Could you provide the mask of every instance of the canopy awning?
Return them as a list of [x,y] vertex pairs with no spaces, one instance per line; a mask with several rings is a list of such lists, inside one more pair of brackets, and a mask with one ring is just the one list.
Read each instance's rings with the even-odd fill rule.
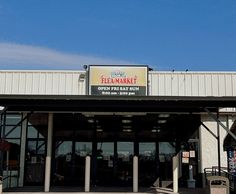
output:
[[113,112],[111,111],[120,112],[187,112],[205,112],[205,107],[213,112],[218,111],[219,108],[230,107],[236,107],[236,97],[187,97],[165,96],[143,96],[139,97],[127,96],[100,96],[78,95],[69,96],[63,95],[0,95],[0,106],[7,108],[8,111],[78,111]]

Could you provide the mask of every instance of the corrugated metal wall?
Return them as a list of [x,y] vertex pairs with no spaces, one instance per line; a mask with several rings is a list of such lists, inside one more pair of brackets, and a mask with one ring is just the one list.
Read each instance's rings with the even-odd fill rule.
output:
[[[154,71],[149,73],[149,94],[153,96],[236,96],[236,72],[164,72]],[[83,71],[0,71],[0,94],[16,94],[49,95],[84,95],[86,87],[86,80],[81,80],[80,75],[86,73]]]
[[149,94],[155,96],[236,96],[236,72],[149,72],[149,83],[150,85],[149,90]]
[[0,94],[17,94],[40,95],[85,95],[85,80],[80,80],[80,75],[85,73],[82,71],[0,71]]

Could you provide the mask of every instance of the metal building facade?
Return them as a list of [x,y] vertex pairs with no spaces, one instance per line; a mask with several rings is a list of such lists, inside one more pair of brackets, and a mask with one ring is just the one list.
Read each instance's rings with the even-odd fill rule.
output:
[[[169,72],[149,71],[149,96],[199,96],[203,97],[212,96],[218,97],[225,96],[236,96],[236,72]],[[0,71],[0,94],[15,95],[86,95],[87,85],[86,71]],[[201,148],[199,155],[200,163],[198,171],[203,174],[204,168],[211,166],[217,166],[217,141],[202,125],[199,129],[199,144]],[[235,109],[230,109],[231,113],[226,111],[219,119],[226,125],[231,126],[235,120],[235,115],[232,114]],[[222,146],[221,150],[221,162],[222,166],[227,166],[227,159],[226,152],[223,151],[223,141],[227,133],[221,127],[220,141]],[[215,121],[209,118],[207,114],[206,115],[202,115],[201,120],[205,125],[212,129],[215,134],[217,126]]]
[[81,95],[85,94],[85,81],[84,72],[80,71],[0,71],[0,94],[10,94],[15,95],[13,94],[35,95]]
[[153,72],[149,72],[150,90],[150,95],[157,96],[236,96],[236,72],[160,72],[157,71]]
[[[149,74],[149,95],[154,96],[236,96],[236,72],[167,72],[151,71]],[[85,71],[0,71],[0,94],[14,94],[41,95],[84,95],[86,92],[86,84]]]

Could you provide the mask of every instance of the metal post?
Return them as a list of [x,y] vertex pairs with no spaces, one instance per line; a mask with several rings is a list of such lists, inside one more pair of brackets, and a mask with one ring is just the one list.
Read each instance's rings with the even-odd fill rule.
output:
[[178,191],[178,169],[179,165],[178,160],[179,162],[178,157],[178,155],[177,155],[175,156],[174,156],[172,160],[173,168],[173,192],[177,193]]
[[[2,194],[2,185],[3,181],[2,183],[3,179],[3,171],[2,167],[4,166],[2,166],[3,162],[3,151],[0,150],[0,194]],[[3,114],[6,114],[1,112],[0,119],[0,138],[2,139],[4,135],[3,132],[2,123],[3,125]]]
[[[8,178],[9,176],[11,180],[11,176],[9,174],[9,150],[7,150],[6,153],[6,175]],[[8,188],[10,188],[9,181],[9,179],[7,179],[7,184],[6,184]]]
[[2,194],[2,176],[0,176],[0,194]]
[[52,141],[53,125],[53,113],[49,113],[48,116],[48,129],[47,146],[47,152],[45,168],[45,177],[44,190],[45,192],[49,192],[50,188],[50,181],[51,167],[51,163],[52,147]]
[[[5,111],[1,113],[1,141],[5,142],[4,141],[5,139],[5,135],[6,119],[6,111]],[[4,166],[3,164],[4,162],[4,153],[2,149],[0,152],[0,163],[1,161],[0,168],[0,177],[1,175],[3,179],[3,174],[4,168],[3,170]]]
[[217,111],[217,137],[218,151],[218,173],[220,177],[221,175],[221,159],[220,144],[220,132],[219,117],[219,111]]
[[138,158],[139,157],[135,156],[133,158],[133,192],[138,192]]
[[[24,177],[25,161],[25,155],[26,141],[27,135],[26,137],[27,131],[27,127],[28,119],[25,119],[22,123],[21,141],[20,150],[20,161],[19,178],[19,187],[23,187]],[[23,113],[23,118],[26,118],[27,117],[27,113]]]
[[85,161],[86,159],[85,164],[85,192],[89,192],[90,190],[90,174],[91,164],[91,160],[90,156],[86,156]]

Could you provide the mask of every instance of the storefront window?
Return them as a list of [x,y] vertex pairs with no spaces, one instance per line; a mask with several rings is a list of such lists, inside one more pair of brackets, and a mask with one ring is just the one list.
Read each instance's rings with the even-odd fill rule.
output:
[[16,124],[20,123],[22,116],[21,118],[21,114],[7,114],[6,119],[6,125],[18,125]]
[[25,185],[43,185],[44,180],[45,164],[46,147],[47,127],[47,114],[31,114],[28,119],[27,134],[26,149],[26,153],[25,174]]
[[172,178],[172,159],[176,152],[175,145],[175,143],[173,142],[160,142],[159,145],[159,152],[160,170],[161,180],[165,181],[173,179]]
[[20,152],[20,140],[18,139],[9,139],[5,140],[9,145],[9,149],[5,150],[4,155],[4,170],[18,170],[19,166]]
[[5,129],[5,138],[20,138],[21,136],[21,126],[6,126]]
[[152,142],[141,142],[143,143],[139,143],[139,185],[144,186],[148,186],[153,185],[153,184],[158,177],[157,178],[158,174],[158,165],[156,161],[156,143]]

